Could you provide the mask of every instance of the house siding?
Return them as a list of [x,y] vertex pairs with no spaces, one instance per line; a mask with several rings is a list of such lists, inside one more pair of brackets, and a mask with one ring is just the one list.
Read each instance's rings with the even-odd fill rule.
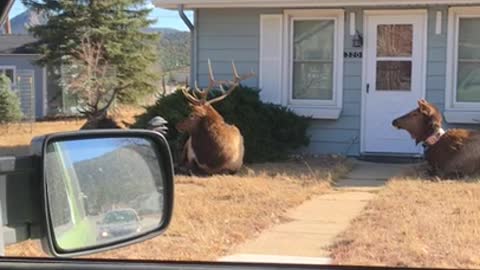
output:
[[[207,60],[211,59],[215,73],[216,78],[221,79],[231,79],[232,74],[231,61],[234,59],[239,72],[247,72],[252,70],[258,74],[259,62],[260,14],[278,14],[284,11],[281,9],[198,9],[196,20],[197,42],[197,49],[198,53],[196,61],[197,65],[195,70],[199,70],[195,77],[201,84],[205,84],[208,80],[208,75]],[[244,82],[247,86],[258,87],[258,76]]]
[[[43,67],[32,64],[36,56],[34,55],[0,55],[0,65],[15,66],[18,74],[18,70],[33,70],[34,78],[35,81],[34,86],[34,102],[35,114],[32,118],[40,118],[44,116],[44,84]],[[29,112],[31,109],[22,107],[23,112]]]
[[[240,9],[199,9],[196,14],[197,48],[196,60],[198,73],[196,79],[202,84],[206,84],[208,79],[207,60],[211,59],[214,65],[215,75],[220,79],[229,79],[231,75],[230,62],[234,59],[240,71],[245,72],[252,69],[257,73],[259,66],[259,26],[261,14],[283,14],[283,9],[254,9],[242,8]],[[319,154],[332,153],[350,155],[360,155],[361,108],[362,104],[362,58],[344,58],[343,96],[343,108],[339,120],[313,120],[309,132],[312,141],[308,148],[303,149],[304,152]],[[426,98],[443,110],[445,103],[445,84],[446,62],[448,6],[437,5],[425,7],[414,7],[428,10],[427,37]],[[339,7],[345,9],[345,34],[344,51],[362,51],[352,47],[350,32],[350,13],[355,12],[356,28],[359,32],[363,31],[363,8],[355,7]],[[437,10],[442,13],[441,34],[435,34]],[[258,87],[258,78],[244,82],[248,86]],[[385,7],[385,9],[392,9],[392,7]]]

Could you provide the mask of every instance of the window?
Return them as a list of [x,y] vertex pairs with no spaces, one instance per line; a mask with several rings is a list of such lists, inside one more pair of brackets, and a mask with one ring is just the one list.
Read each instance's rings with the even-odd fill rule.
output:
[[449,11],[449,25],[447,69],[446,106],[445,118],[448,122],[459,123],[475,123],[475,118],[478,118],[478,111],[480,111],[480,38],[477,32],[480,27],[480,9],[475,7],[467,8],[451,8]]
[[0,66],[0,74],[3,74],[7,76],[11,81],[11,84],[13,88],[15,85],[15,74],[16,72],[15,67],[11,66]]
[[299,100],[332,100],[333,96],[333,77],[334,29],[334,20],[320,20],[300,21],[293,21],[293,79],[292,98]]
[[339,117],[341,111],[342,101],[343,59],[343,10],[286,10],[285,15],[285,28],[288,38],[285,55],[286,62],[285,102],[289,107],[298,113],[322,119],[335,119]]

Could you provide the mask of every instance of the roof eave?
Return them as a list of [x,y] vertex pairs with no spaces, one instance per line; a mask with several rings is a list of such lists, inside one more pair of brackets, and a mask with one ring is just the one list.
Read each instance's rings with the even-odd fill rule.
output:
[[0,56],[39,56],[42,54],[38,53],[22,53],[6,52],[0,52]]
[[153,2],[156,7],[171,9],[177,9],[178,5],[184,5],[184,9],[207,8],[237,8],[248,7],[253,8],[266,7],[283,7],[287,8],[298,7],[328,7],[351,6],[403,6],[426,5],[457,5],[480,4],[480,0],[404,0],[400,1],[396,0],[325,0],[300,0],[296,1],[286,0],[239,0],[235,1],[221,0],[154,0]]

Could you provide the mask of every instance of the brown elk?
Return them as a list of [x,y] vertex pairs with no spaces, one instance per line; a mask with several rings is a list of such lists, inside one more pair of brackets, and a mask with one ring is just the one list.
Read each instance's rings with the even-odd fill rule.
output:
[[445,132],[442,128],[442,123],[443,119],[441,114],[435,106],[422,99],[418,101],[418,108],[394,120],[391,124],[397,128],[407,130],[418,145],[421,141],[425,148],[425,158],[430,166],[431,173],[441,177],[455,177],[473,175],[480,173],[480,132],[463,129],[451,129]]
[[100,109],[99,104],[100,98],[97,99],[96,103],[92,105],[86,104],[85,108],[81,109],[80,108],[80,112],[87,117],[86,123],[80,128],[81,130],[90,129],[116,129],[122,127],[112,117],[108,115],[108,109],[113,102],[116,96],[116,92],[114,92],[104,107]]
[[[184,95],[189,102],[191,106],[192,111],[188,118],[177,124],[176,127],[179,132],[188,133],[189,137],[184,147],[181,164],[185,166],[188,170],[208,174],[236,173],[243,165],[244,149],[243,138],[239,130],[236,126],[225,123],[223,118],[212,106],[212,104],[221,101],[231,94],[239,85],[241,81],[254,76],[253,72],[240,76],[237,71],[235,64],[232,61],[233,76],[233,80],[229,81],[219,81],[215,80],[210,60],[208,61],[209,77],[209,82],[208,87],[202,90],[195,84],[195,88],[192,95],[187,87],[182,89]],[[211,99],[207,100],[210,91],[217,86],[222,91],[221,95]],[[229,89],[225,90],[222,85],[229,85]],[[194,93],[198,94],[199,98]]]

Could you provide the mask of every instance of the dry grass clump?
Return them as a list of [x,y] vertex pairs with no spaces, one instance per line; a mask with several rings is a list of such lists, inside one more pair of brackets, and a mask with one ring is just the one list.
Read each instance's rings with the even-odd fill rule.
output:
[[[343,158],[322,158],[305,161],[293,161],[282,163],[271,163],[254,165],[235,176],[216,176],[205,178],[176,176],[174,217],[171,225],[165,234],[145,242],[119,249],[91,256],[97,258],[137,259],[203,261],[213,260],[225,254],[234,246],[256,236],[260,232],[277,223],[282,222],[282,216],[287,210],[300,204],[312,196],[326,192],[329,188],[329,182],[346,173],[350,167]],[[7,247],[8,256],[45,256],[39,250],[37,242],[30,241]]]
[[346,265],[370,265],[421,267],[480,268],[480,210],[480,178],[473,178],[461,180],[450,180],[438,181],[426,178],[426,174],[420,169],[416,173],[402,178],[392,179],[375,200],[371,201],[361,215],[353,221],[349,228],[339,236],[331,251],[335,263]]
[[[72,131],[79,130],[81,126],[85,123],[85,119],[75,119],[71,120],[53,121],[31,122],[12,123],[6,124],[0,124],[0,156],[13,155],[25,155],[29,153],[29,148],[32,138],[50,133]],[[141,114],[144,110],[144,108],[129,106],[119,106],[112,109],[112,116],[120,122],[133,123],[135,120],[135,116]]]

